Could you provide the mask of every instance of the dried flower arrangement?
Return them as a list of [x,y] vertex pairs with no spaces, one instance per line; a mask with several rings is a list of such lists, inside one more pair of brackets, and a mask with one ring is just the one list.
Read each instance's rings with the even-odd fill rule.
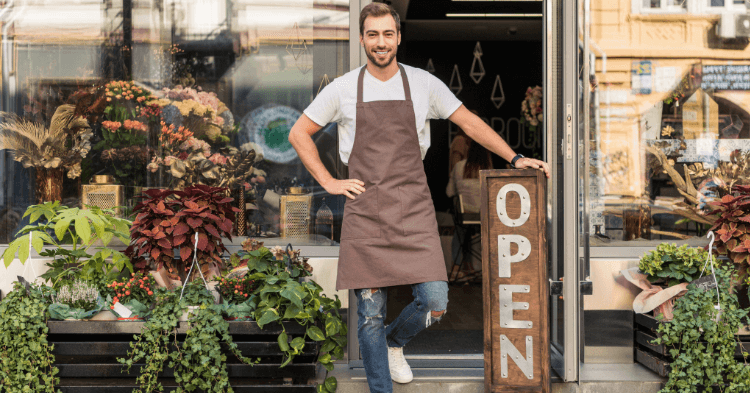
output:
[[86,119],[75,115],[74,111],[75,107],[71,105],[60,105],[52,117],[50,126],[46,127],[42,124],[25,120],[14,114],[8,113],[0,113],[1,118],[0,125],[0,145],[12,153],[15,161],[19,162],[26,168],[36,168],[37,200],[40,203],[62,199],[62,187],[63,175],[66,170],[68,178],[74,179],[81,175],[81,162],[88,154],[91,148],[90,140],[93,134]]

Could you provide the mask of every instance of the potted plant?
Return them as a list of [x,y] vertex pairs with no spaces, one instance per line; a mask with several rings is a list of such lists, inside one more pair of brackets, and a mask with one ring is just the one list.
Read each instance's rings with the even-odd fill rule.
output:
[[21,163],[26,168],[34,168],[36,179],[36,198],[38,203],[62,200],[62,188],[63,176],[67,170],[68,178],[75,179],[81,175],[81,162],[88,154],[91,149],[90,140],[93,134],[86,119],[75,114],[75,106],[66,104],[58,107],[52,117],[50,126],[24,120],[12,113],[1,113],[2,119],[0,123],[0,146],[11,151],[15,160]]
[[719,201],[710,202],[709,205],[716,207],[709,212],[717,218],[711,230],[716,230],[717,237],[716,242],[718,254],[725,255],[736,264],[739,270],[741,279],[748,280],[747,271],[750,260],[750,186],[734,185],[731,189],[733,193],[722,197]]
[[[135,207],[134,211],[137,215],[132,227],[130,244],[125,253],[132,258],[137,269],[144,270],[148,267],[157,270],[164,268],[168,270],[170,278],[184,281],[190,278],[185,276],[194,253],[200,265],[201,271],[207,279],[220,273],[223,262],[221,257],[226,250],[223,241],[224,237],[231,240],[231,233],[237,209],[231,206],[233,199],[225,196],[225,189],[199,185],[189,187],[182,191],[162,190],[148,190],[144,192],[144,200]],[[179,259],[175,260],[175,249],[179,249]]]
[[190,315],[198,309],[200,305],[205,303],[210,304],[214,304],[216,299],[201,280],[194,280],[185,284],[184,289],[176,289],[180,291],[180,301],[186,309],[180,316],[179,320],[184,322],[189,320]]
[[668,286],[672,286],[687,282],[691,282],[699,276],[703,265],[706,262],[708,255],[707,251],[701,248],[691,247],[687,245],[678,246],[674,244],[663,243],[658,245],[656,249],[648,253],[642,257],[639,263],[639,270],[647,275],[650,283],[659,285]]
[[66,320],[76,320],[87,319],[102,310],[105,304],[96,286],[82,280],[77,280],[72,284],[63,286],[56,294],[52,296],[52,303],[49,307],[49,312],[51,319]]
[[246,274],[238,277],[225,276],[220,279],[216,287],[222,299],[222,306],[226,319],[230,321],[243,321],[252,320],[253,312],[257,304],[257,296],[255,293],[259,286],[258,280],[263,278],[262,274],[250,275]]
[[114,237],[127,244],[130,221],[118,218],[109,212],[96,207],[84,209],[62,206],[59,201],[29,206],[24,215],[30,217],[30,224],[18,232],[19,237],[10,243],[2,255],[7,268],[17,254],[22,264],[29,258],[32,246],[41,256],[52,258],[47,264],[49,270],[40,276],[51,282],[53,289],[58,290],[64,285],[71,285],[77,279],[90,282],[101,291],[105,288],[106,283],[126,271],[132,272],[133,268],[129,260],[123,253],[107,247]]
[[135,321],[144,320],[150,313],[150,306],[154,298],[154,294],[153,290],[156,284],[153,278],[138,271],[138,273],[133,273],[130,279],[122,282],[114,281],[107,286],[115,291],[115,295],[111,303],[110,308],[117,317],[118,320],[131,321]]

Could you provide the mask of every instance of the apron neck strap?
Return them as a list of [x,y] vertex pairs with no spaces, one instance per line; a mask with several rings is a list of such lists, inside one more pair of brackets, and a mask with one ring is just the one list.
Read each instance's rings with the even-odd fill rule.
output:
[[[405,101],[411,101],[411,97],[410,86],[404,69],[402,65],[398,64],[402,79],[403,86],[405,97]],[[358,78],[357,93],[357,102],[358,104],[363,102],[363,85],[364,77],[366,70],[367,66],[365,64],[362,68]]]

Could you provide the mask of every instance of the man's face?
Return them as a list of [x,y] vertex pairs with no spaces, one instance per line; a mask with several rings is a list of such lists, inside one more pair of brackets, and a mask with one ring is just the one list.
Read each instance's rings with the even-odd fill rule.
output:
[[400,32],[397,31],[394,18],[390,14],[379,17],[366,17],[364,24],[364,35],[360,35],[360,41],[364,48],[368,58],[376,67],[385,68],[390,65],[396,56],[398,47],[401,40]]

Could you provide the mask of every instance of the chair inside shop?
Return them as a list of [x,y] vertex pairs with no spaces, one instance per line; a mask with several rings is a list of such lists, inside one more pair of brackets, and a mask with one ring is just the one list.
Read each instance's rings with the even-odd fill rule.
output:
[[455,232],[460,245],[460,252],[455,253],[453,260],[454,263],[449,276],[449,283],[457,284],[481,280],[481,270],[474,270],[472,265],[471,258],[474,257],[481,261],[481,253],[474,246],[481,243],[481,221],[479,212],[467,212],[464,205],[463,197],[460,193],[453,198],[453,207],[452,211],[455,228]]

